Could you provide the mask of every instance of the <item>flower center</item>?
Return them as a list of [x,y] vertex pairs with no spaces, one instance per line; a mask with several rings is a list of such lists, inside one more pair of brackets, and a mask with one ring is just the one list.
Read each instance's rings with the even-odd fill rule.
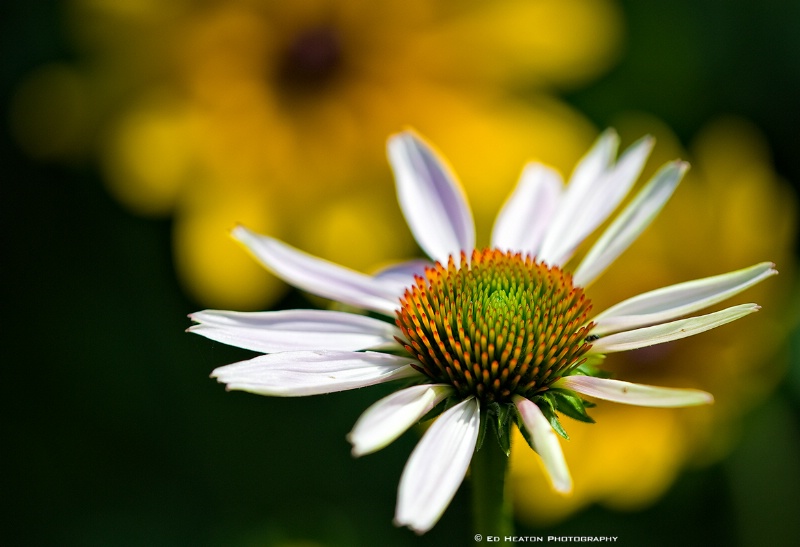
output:
[[342,50],[340,40],[333,28],[321,26],[308,29],[296,36],[286,49],[280,68],[280,78],[283,83],[291,87],[304,88],[311,88],[329,81],[335,74],[342,61]]
[[592,345],[585,339],[593,324],[586,322],[591,305],[582,288],[573,286],[571,276],[556,267],[549,267],[529,257],[493,249],[472,252],[471,260],[462,252],[459,265],[451,255],[446,267],[439,263],[426,269],[424,277],[416,276],[414,285],[405,291],[396,322],[405,339],[399,341],[420,361],[415,367],[435,382],[452,384],[462,396],[474,395],[485,401],[509,402],[513,394],[529,397],[547,389],[549,385],[582,363],[581,357]]

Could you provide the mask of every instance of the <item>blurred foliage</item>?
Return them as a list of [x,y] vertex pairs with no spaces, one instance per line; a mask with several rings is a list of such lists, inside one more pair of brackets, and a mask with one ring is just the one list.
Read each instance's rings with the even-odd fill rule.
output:
[[[391,525],[398,476],[416,440],[409,434],[378,454],[353,461],[344,437],[361,411],[382,394],[380,387],[295,401],[226,393],[206,375],[217,365],[247,358],[249,353],[185,335],[186,314],[198,308],[205,288],[183,288],[192,267],[181,255],[183,237],[195,237],[229,279],[252,302],[268,298],[270,277],[250,265],[248,256],[225,239],[210,239],[237,218],[316,252],[364,269],[340,242],[363,231],[397,247],[375,247],[374,261],[414,252],[392,198],[389,172],[380,149],[393,124],[413,123],[443,149],[465,181],[483,235],[527,156],[534,153],[566,170],[599,126],[617,125],[629,141],[646,129],[659,135],[658,153],[692,159],[693,173],[648,233],[605,278],[633,271],[622,286],[603,288],[611,301],[670,282],[717,273],[765,259],[777,260],[781,275],[738,298],[766,305],[756,317],[669,348],[668,356],[640,353],[613,363],[627,378],[706,387],[718,396],[718,404],[706,413],[604,407],[593,429],[582,454],[567,454],[578,481],[582,467],[598,464],[606,489],[576,495],[576,504],[588,506],[560,524],[532,523],[522,514],[520,534],[619,535],[621,545],[797,545],[800,539],[797,463],[800,459],[800,334],[794,322],[798,308],[792,257],[794,200],[779,177],[800,182],[796,98],[800,93],[799,3],[732,1],[620,2],[625,22],[617,65],[608,71],[609,57],[575,81],[551,76],[562,64],[525,68],[530,78],[512,82],[491,71],[493,63],[456,62],[462,70],[483,67],[488,88],[459,97],[452,75],[421,96],[415,82],[399,81],[397,116],[350,140],[303,126],[321,156],[301,165],[308,180],[329,162],[349,157],[362,175],[349,183],[346,168],[320,182],[319,212],[305,210],[301,185],[284,189],[299,193],[293,207],[278,207],[279,225],[262,213],[276,202],[211,189],[200,197],[155,191],[147,207],[112,182],[115,162],[123,162],[143,177],[165,178],[200,135],[223,142],[230,134],[216,125],[181,133],[186,101],[167,85],[176,72],[144,62],[170,63],[181,36],[165,29],[208,29],[211,19],[180,19],[192,2],[19,1],[0,7],[0,100],[8,106],[0,134],[4,328],[4,415],[3,543],[9,545],[419,545],[470,544],[468,492],[462,490],[435,529],[421,538]],[[215,163],[213,150],[256,158],[255,142],[232,141],[225,148],[193,149],[203,166]],[[252,28],[265,20],[238,16],[223,38],[263,40]],[[117,10],[120,22],[135,20],[144,25],[129,28],[74,14],[74,5],[90,10]],[[215,120],[258,127],[243,104],[231,120],[216,110]],[[579,47],[596,29],[573,30],[564,47]],[[301,295],[290,291],[277,307],[309,307]],[[137,133],[147,157],[118,145]],[[183,173],[193,186],[228,173],[211,169],[202,178]],[[173,5],[169,18],[154,26],[142,15],[159,12]],[[354,215],[380,198],[388,210],[370,210],[366,222]],[[427,77],[447,59],[421,57]],[[368,185],[369,192],[352,200],[351,182]],[[36,123],[27,135],[19,119],[33,115]],[[624,512],[590,504],[596,500],[635,511]],[[115,45],[106,59],[96,40]],[[519,483],[539,503],[532,482]],[[516,74],[525,58],[506,61]],[[94,32],[83,37],[75,30],[83,24]],[[478,2],[447,4],[477,10]],[[243,190],[259,182],[241,176]],[[65,103],[47,100],[54,88]],[[97,170],[87,157],[105,158]],[[550,523],[564,512],[553,505]],[[680,474],[685,459],[697,466]],[[401,34],[402,19],[388,25]],[[253,2],[230,3],[249,11]],[[129,215],[147,210],[155,219]],[[101,76],[110,67],[119,78]]]

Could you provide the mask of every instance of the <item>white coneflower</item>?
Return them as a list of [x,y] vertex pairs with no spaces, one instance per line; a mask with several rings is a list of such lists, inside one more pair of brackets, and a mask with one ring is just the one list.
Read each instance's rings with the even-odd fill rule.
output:
[[577,166],[567,186],[553,169],[534,163],[525,167],[517,187],[497,217],[489,248],[476,249],[472,214],[460,185],[441,159],[416,135],[407,131],[389,139],[388,152],[396,177],[400,205],[417,242],[434,262],[412,261],[370,276],[312,257],[270,237],[258,235],[239,225],[232,235],[272,272],[302,290],[390,317],[394,322],[339,311],[301,310],[247,313],[208,310],[190,316],[197,324],[189,330],[218,341],[267,354],[216,369],[212,375],[232,389],[273,396],[303,396],[347,390],[402,379],[413,384],[381,399],[364,412],[348,436],[356,457],[383,448],[424,417],[439,414],[411,455],[400,480],[395,522],[422,534],[437,522],[461,484],[474,455],[479,459],[488,427],[507,456],[514,422],[542,460],[556,490],[569,493],[572,483],[556,433],[566,437],[557,413],[590,422],[582,395],[635,405],[673,407],[712,403],[714,397],[703,391],[640,385],[600,376],[598,365],[605,354],[672,341],[712,329],[760,309],[754,304],[743,304],[709,314],[682,318],[738,293],[778,272],[767,262],[722,275],[684,283],[641,294],[593,316],[586,287],[633,242],[658,213],[686,171],[687,164],[677,161],[664,165],[617,216],[572,272],[564,268],[578,247],[621,203],[638,177],[653,145],[650,138],[641,139],[615,160],[618,137],[607,130]]

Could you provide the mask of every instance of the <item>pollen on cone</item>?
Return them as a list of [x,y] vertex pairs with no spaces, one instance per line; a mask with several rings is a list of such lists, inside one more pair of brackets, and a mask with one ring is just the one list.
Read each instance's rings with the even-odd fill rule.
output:
[[585,338],[592,326],[587,320],[591,304],[581,288],[573,286],[571,276],[556,267],[550,267],[530,257],[495,249],[475,250],[469,258],[462,252],[458,265],[451,256],[447,266],[437,263],[426,270],[424,276],[415,276],[415,283],[404,293],[396,322],[406,339],[401,342],[421,363],[425,373],[434,381],[452,384],[462,396],[475,395],[486,401],[509,401],[514,394],[529,396],[546,389],[550,384],[580,364],[582,355],[591,347]]

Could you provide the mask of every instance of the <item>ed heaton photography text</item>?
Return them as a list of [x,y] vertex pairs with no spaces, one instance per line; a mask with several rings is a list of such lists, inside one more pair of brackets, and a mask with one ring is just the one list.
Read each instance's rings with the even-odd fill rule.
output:
[[598,542],[615,543],[619,537],[609,536],[501,536],[485,536],[485,542],[523,543],[521,542],[538,543],[561,542],[569,543],[576,542]]

